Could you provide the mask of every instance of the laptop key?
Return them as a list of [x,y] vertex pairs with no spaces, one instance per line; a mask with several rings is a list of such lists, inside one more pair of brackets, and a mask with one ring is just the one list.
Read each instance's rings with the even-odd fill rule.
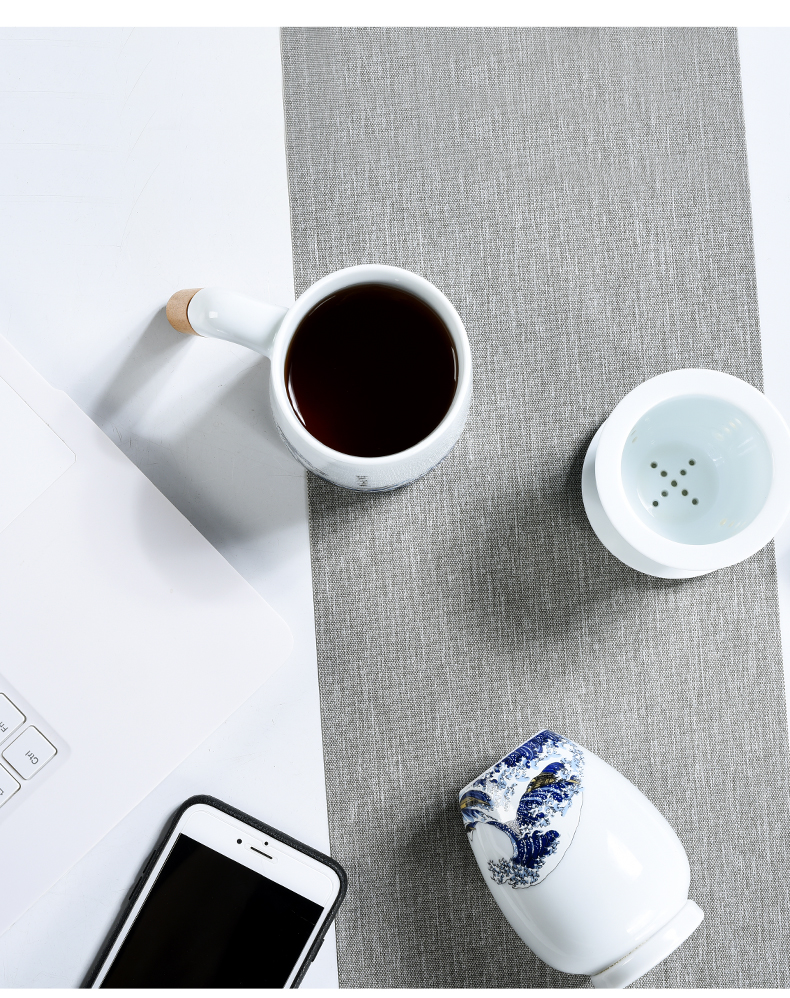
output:
[[3,757],[23,779],[28,780],[35,776],[56,754],[56,749],[41,733],[37,728],[30,726],[23,731],[2,753]]
[[25,720],[25,715],[4,695],[0,693],[0,741],[2,741],[17,729]]
[[0,767],[0,807],[8,801],[20,788],[20,784],[2,767]]

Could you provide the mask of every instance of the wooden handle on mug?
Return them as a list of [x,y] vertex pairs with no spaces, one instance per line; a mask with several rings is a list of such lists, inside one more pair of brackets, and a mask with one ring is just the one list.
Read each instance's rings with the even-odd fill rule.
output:
[[196,334],[189,322],[188,315],[188,306],[191,300],[200,288],[179,290],[171,296],[167,303],[166,310],[167,319],[173,328],[182,333],[189,334]]

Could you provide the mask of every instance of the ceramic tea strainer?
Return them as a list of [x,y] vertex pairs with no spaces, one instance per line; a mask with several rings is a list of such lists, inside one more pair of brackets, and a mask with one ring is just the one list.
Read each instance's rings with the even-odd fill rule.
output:
[[790,433],[781,415],[761,392],[739,379],[718,371],[691,369],[666,373],[642,383],[618,404],[596,434],[588,450],[582,473],[583,499],[588,518],[599,539],[620,560],[642,573],[665,578],[686,578],[704,574],[749,558],[773,538],[790,508]]

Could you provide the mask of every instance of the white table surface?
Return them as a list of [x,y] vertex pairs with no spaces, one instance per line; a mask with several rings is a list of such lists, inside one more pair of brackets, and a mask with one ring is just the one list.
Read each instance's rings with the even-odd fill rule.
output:
[[[231,344],[177,335],[165,321],[163,304],[176,289],[222,283],[281,305],[294,301],[283,128],[279,36],[275,29],[102,30],[0,31],[0,283],[0,331],[56,386],[67,391],[290,624],[296,644],[291,660],[0,939],[0,982],[6,986],[72,986],[79,983],[170,811],[192,794],[209,792],[322,850],[329,848],[316,666],[305,474],[279,440],[267,405],[269,361]],[[334,934],[328,937],[302,986],[337,986]]]
[[[175,335],[164,319],[163,304],[176,289],[220,283],[284,306],[294,301],[283,132],[279,39],[276,29],[7,29],[0,32],[0,331],[52,382],[74,398],[290,624],[296,642],[292,658],[270,681],[0,938],[0,984],[9,987],[65,987],[78,985],[170,811],[193,793],[212,793],[325,851],[328,844],[304,473],[277,437],[267,403],[268,361],[230,344]],[[749,30],[740,34],[767,392],[790,422],[790,360],[784,305],[790,258],[785,238],[790,228],[790,32]],[[783,632],[790,634],[790,524],[777,540]],[[330,935],[302,986],[337,987],[334,938]]]

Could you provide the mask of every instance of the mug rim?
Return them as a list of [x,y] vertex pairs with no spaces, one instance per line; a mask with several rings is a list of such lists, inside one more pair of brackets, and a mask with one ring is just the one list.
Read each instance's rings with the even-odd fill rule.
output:
[[[471,350],[463,322],[451,302],[436,286],[420,275],[402,268],[380,264],[362,264],[332,272],[310,286],[287,312],[275,336],[271,356],[271,384],[281,418],[287,421],[289,429],[320,455],[335,462],[353,467],[378,468],[418,456],[444,434],[448,425],[454,422],[471,388],[472,377]],[[285,362],[289,345],[300,323],[312,308],[334,291],[368,282],[398,287],[415,295],[438,314],[452,338],[458,359],[458,378],[453,399],[443,418],[429,434],[407,449],[375,457],[357,456],[329,447],[308,431],[295,414],[285,385]]]
[[[764,394],[745,381],[723,372],[706,369],[685,369],[662,374],[646,381],[626,395],[614,409],[603,425],[595,462],[595,478],[598,494],[606,516],[623,539],[640,553],[660,565],[679,570],[710,571],[744,560],[763,548],[776,534],[790,507],[790,431],[781,415]],[[638,517],[627,498],[622,479],[622,454],[632,431],[639,419],[661,402],[688,396],[703,396],[728,402],[751,418],[763,435],[771,456],[771,483],[764,504],[750,524],[736,534],[723,540],[704,544],[690,544],[672,540],[652,530]]]

